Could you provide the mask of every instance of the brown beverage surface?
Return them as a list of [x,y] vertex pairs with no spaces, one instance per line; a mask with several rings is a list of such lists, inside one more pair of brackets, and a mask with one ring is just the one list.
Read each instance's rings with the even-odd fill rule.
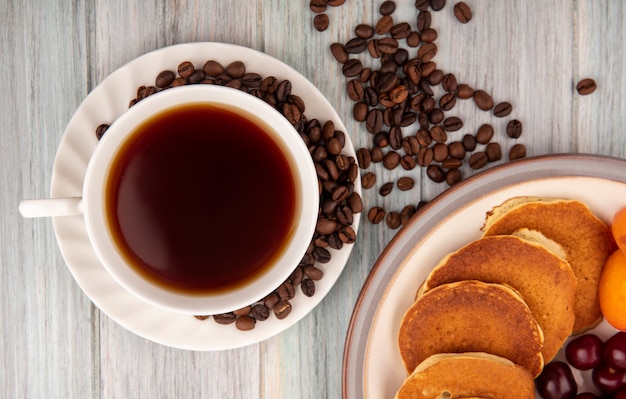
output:
[[229,110],[206,104],[195,104],[163,112],[143,123],[123,145],[107,183],[107,214],[116,243],[135,270],[145,277],[171,290],[197,294],[223,291],[235,288],[258,276],[268,269],[268,265],[286,249],[284,244],[292,233],[296,205],[295,182],[287,160],[281,149],[263,129],[253,122]]

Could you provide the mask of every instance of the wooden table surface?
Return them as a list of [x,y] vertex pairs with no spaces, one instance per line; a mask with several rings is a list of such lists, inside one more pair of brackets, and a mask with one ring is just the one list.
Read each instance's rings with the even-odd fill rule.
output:
[[[258,0],[102,1],[0,0],[0,138],[0,205],[2,212],[0,235],[0,398],[339,398],[341,394],[342,352],[351,313],[363,283],[380,253],[397,231],[362,220],[356,245],[341,277],[322,303],[295,326],[266,341],[242,348],[215,352],[192,352],[159,345],[125,330],[95,307],[74,281],[60,253],[50,219],[22,219],[17,211],[20,199],[49,196],[54,156],[65,128],[80,103],[95,86],[122,65],[147,52],[178,43],[204,41],[234,43],[265,52],[299,71],[319,88],[341,116],[356,148],[371,146],[372,136],[352,116],[352,102],[345,93],[346,80],[329,50],[330,43],[350,40],[357,23],[376,23],[381,0],[347,0],[343,6],[329,8],[330,26],[325,32],[315,31],[308,1]],[[465,121],[464,131],[470,132],[483,123],[493,123],[505,157],[513,143],[525,143],[529,156],[556,153],[592,153],[626,158],[626,3],[619,0],[498,0],[465,0],[473,10],[473,20],[463,25],[454,19],[451,0],[441,12],[433,12],[432,26],[438,30],[436,64],[445,72],[454,73],[459,81],[490,92],[495,100],[513,103],[513,116],[523,122],[523,135],[515,142],[502,133],[507,118],[499,119],[466,103],[454,109]],[[411,191],[380,197],[377,188],[364,191],[365,210],[377,205],[393,210],[433,198],[448,186],[427,180],[423,169],[388,171],[375,166],[379,181],[392,181],[402,175],[413,176],[419,184]],[[415,24],[414,0],[398,0],[394,20]],[[592,95],[582,96],[575,91],[576,83],[587,76],[597,80],[598,88]]]

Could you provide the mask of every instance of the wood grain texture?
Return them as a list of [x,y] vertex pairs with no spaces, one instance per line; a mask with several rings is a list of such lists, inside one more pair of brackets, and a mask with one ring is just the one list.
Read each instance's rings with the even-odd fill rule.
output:
[[[348,1],[341,7],[329,8],[330,26],[326,32],[315,32],[307,1],[258,0],[102,1],[70,1],[0,0],[0,116],[2,123],[0,154],[0,313],[0,398],[224,397],[231,398],[339,398],[341,391],[342,351],[352,309],[370,269],[396,231],[363,220],[358,241],[342,277],[321,304],[294,327],[262,343],[235,350],[207,353],[183,351],[154,344],[125,330],[95,308],[73,280],[59,252],[50,220],[22,220],[16,211],[19,199],[48,196],[55,153],[66,125],[83,98],[110,73],[141,54],[169,45],[194,41],[219,41],[247,46],[265,52],[292,66],[317,86],[338,111],[356,148],[370,146],[371,137],[363,125],[352,120],[352,104],[345,92],[346,80],[329,50],[330,43],[350,40],[357,23],[375,23],[382,0]],[[466,121],[463,129],[455,134],[473,133],[482,123],[493,123],[505,157],[513,141],[504,135],[507,120],[517,118],[524,123],[524,132],[518,141],[527,145],[529,156],[561,152],[585,152],[626,157],[626,43],[626,5],[619,0],[493,1],[467,0],[475,17],[466,25],[455,21],[451,3],[433,16],[433,26],[439,31],[437,65],[445,72],[453,72],[459,81],[490,92],[496,101],[510,101],[515,109],[510,117],[498,119],[490,113],[477,110],[469,100],[461,101],[452,112]],[[377,204],[398,212],[404,205],[432,199],[448,187],[430,182],[423,171],[385,170],[377,164],[378,186],[363,193],[366,210]],[[415,189],[382,197],[377,192],[381,184],[405,175],[416,178]],[[398,0],[394,20],[414,23],[416,13],[411,0]],[[598,91],[585,97],[575,93],[576,81],[586,77],[597,79]],[[362,55],[362,60],[373,65],[373,61]]]

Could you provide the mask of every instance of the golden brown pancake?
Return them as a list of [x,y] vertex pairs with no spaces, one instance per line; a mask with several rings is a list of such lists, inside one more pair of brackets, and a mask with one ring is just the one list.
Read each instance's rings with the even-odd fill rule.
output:
[[514,397],[518,399],[535,399],[533,376],[525,369],[503,358],[485,353],[464,353],[462,354],[437,354],[428,358],[408,377],[395,395],[395,399],[464,399],[474,398],[501,399]]
[[423,361],[430,356],[439,353],[486,352],[504,357],[525,368],[535,377],[542,371],[543,359],[541,352],[543,344],[543,334],[537,322],[520,296],[511,289],[501,284],[489,284],[473,280],[466,280],[458,282],[441,285],[422,295],[405,313],[400,325],[398,340],[400,353],[406,369],[410,373]]
[[552,360],[572,331],[574,320],[574,302],[576,287],[576,278],[568,263],[556,254],[550,251],[542,244],[548,244],[541,236],[530,232],[521,232],[527,237],[534,236],[541,244],[516,236],[495,236],[479,239],[448,255],[434,268],[420,289],[420,295],[440,285],[463,280],[477,280],[485,282],[506,284],[516,290],[524,300],[541,328],[544,335],[542,354],[545,362]]
[[560,199],[529,197],[517,197],[506,201],[488,213],[486,222],[482,229],[485,236],[502,235],[510,234],[521,228],[526,228],[539,231],[545,236],[561,245],[565,251],[566,258],[577,278],[577,286],[574,310],[575,314],[574,333],[579,333],[596,325],[602,317],[598,301],[598,282],[603,265],[610,252],[610,234],[606,225],[591,212],[587,206],[579,201]]

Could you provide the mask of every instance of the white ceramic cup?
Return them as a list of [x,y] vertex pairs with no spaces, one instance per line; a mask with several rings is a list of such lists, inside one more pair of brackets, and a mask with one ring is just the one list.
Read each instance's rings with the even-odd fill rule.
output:
[[[145,301],[161,308],[180,313],[199,315],[218,314],[239,309],[261,299],[274,290],[289,277],[302,258],[313,236],[319,210],[319,196],[317,175],[309,151],[297,131],[279,112],[263,101],[240,90],[212,85],[191,85],[166,90],[153,95],[139,102],[119,117],[110,127],[100,141],[90,159],[84,182],[82,198],[64,198],[28,200],[20,202],[20,211],[23,217],[64,216],[83,214],[89,239],[100,261],[113,278],[127,290]],[[162,112],[182,105],[204,103],[228,108],[256,123],[264,125],[264,129],[282,149],[290,165],[296,186],[296,203],[294,220],[287,244],[271,266],[265,268],[260,276],[226,291],[204,294],[189,294],[167,289],[146,279],[127,263],[114,241],[107,219],[105,201],[105,187],[113,161],[125,141],[141,123]],[[241,242],[241,250],[245,251],[246,242]]]

